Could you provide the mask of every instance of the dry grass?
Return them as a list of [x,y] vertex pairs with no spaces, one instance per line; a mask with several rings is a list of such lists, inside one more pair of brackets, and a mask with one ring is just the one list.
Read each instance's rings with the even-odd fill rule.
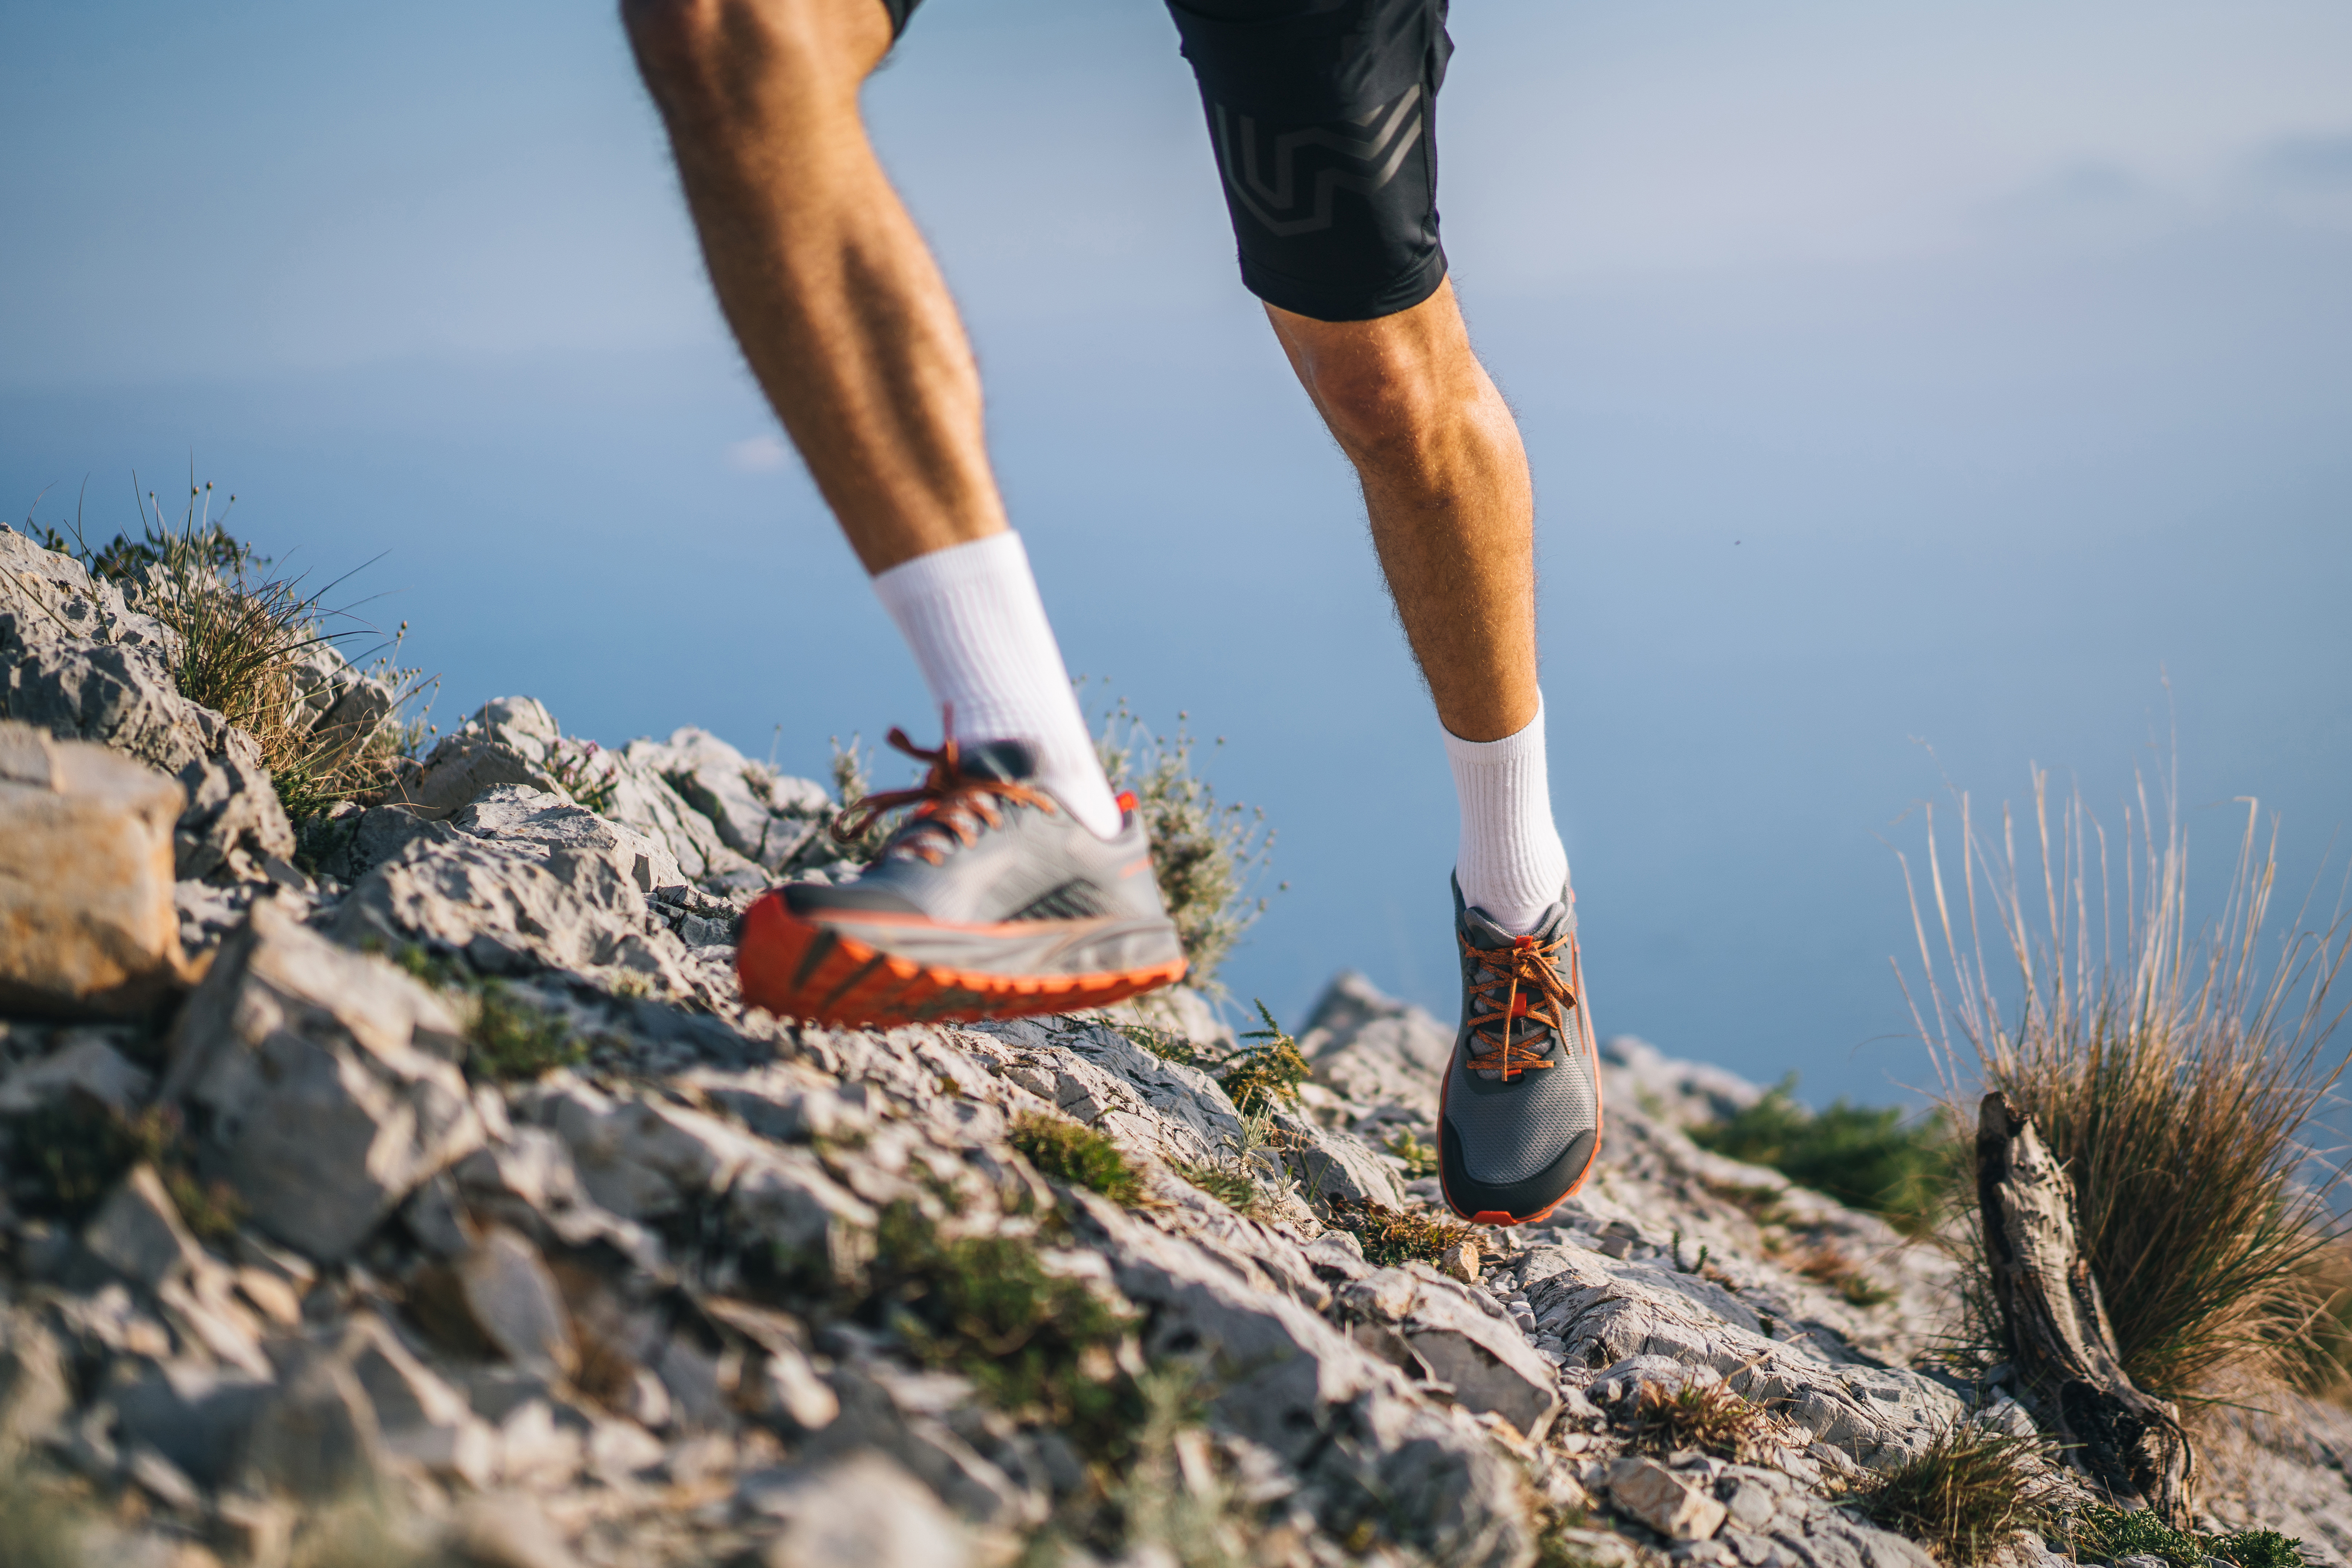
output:
[[226,531],[226,510],[213,517],[213,486],[191,482],[186,510],[178,523],[168,522],[152,491],[141,500],[141,536],[120,534],[100,548],[86,544],[77,521],[69,541],[55,528],[45,531],[46,546],[76,556],[89,571],[123,587],[130,605],[176,632],[182,647],[171,673],[179,694],[219,713],[256,740],[282,805],[297,822],[340,801],[363,797],[391,784],[398,759],[424,739],[421,721],[403,717],[424,700],[436,681],[397,663],[406,630],[404,622],[364,672],[394,694],[390,713],[361,721],[322,716],[306,700],[318,679],[310,668],[320,651],[368,632],[330,633],[324,624],[351,616],[322,603],[336,584],[312,593],[302,577],[273,574],[270,563]]
[[[2169,1399],[2241,1397],[2296,1375],[2309,1357],[2310,1328],[2325,1301],[2311,1268],[2337,1228],[2329,1200],[2337,1177],[2305,1142],[2345,1065],[2327,1045],[2342,1010],[2329,1004],[2352,934],[2340,912],[2324,928],[2306,924],[2309,907],[2280,935],[2267,930],[2275,879],[2275,831],[2264,841],[2252,802],[2218,918],[2198,932],[2189,928],[2187,840],[2169,799],[2158,826],[2143,784],[2115,845],[2076,796],[2052,808],[2045,774],[2036,771],[2030,829],[2038,840],[2038,867],[2018,854],[2019,822],[2004,806],[1997,844],[1980,830],[1959,795],[1960,879],[1949,884],[1929,815],[1925,897],[1904,865],[1926,978],[1914,1015],[1937,1061],[1953,1114],[1969,1127],[1982,1089],[2000,1089],[2029,1115],[2074,1177],[2082,1244],[2101,1285],[2126,1369],[2139,1385]],[[1997,1331],[1974,1247],[1976,1332]]]
[[1974,1568],[1998,1554],[2019,1532],[2048,1529],[2054,1521],[2049,1496],[2052,1468],[2041,1444],[1979,1426],[1958,1423],[1937,1434],[1925,1451],[1874,1479],[1855,1499],[1861,1511],[1874,1522],[1920,1542],[1950,1568]]
[[1739,1463],[1769,1463],[1781,1448],[1793,1446],[1784,1426],[1762,1407],[1747,1400],[1725,1384],[1690,1381],[1672,1390],[1654,1382],[1641,1384],[1634,1396],[1627,1439],[1633,1450],[1662,1458],[1679,1451],[1695,1450]]
[[1274,836],[1264,825],[1264,812],[1218,800],[1211,785],[1192,772],[1193,742],[1181,712],[1174,739],[1151,734],[1122,702],[1104,721],[1096,745],[1113,792],[1132,791],[1148,834],[1157,880],[1188,961],[1187,984],[1212,994],[1221,994],[1215,977],[1220,966],[1267,905],[1249,890],[1273,847]]

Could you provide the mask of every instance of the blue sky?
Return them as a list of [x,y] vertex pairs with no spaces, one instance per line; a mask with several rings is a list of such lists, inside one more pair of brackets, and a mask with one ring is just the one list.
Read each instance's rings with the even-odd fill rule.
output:
[[[1986,800],[2021,796],[2036,760],[2107,812],[2174,722],[2196,863],[2219,879],[2242,795],[2282,813],[2286,881],[2302,887],[2352,816],[2352,12],[2330,4],[1582,4],[1462,0],[1441,122],[1445,233],[1474,334],[1525,426],[1538,487],[1554,794],[1574,862],[1598,1023],[1767,1079],[1799,1069],[1808,1093],[1885,1099],[1927,1077],[1886,962],[1910,941],[1895,850],[1947,778]],[[16,232],[0,260],[0,503],[57,521],[80,493],[93,531],[131,525],[131,473],[167,494],[189,468],[238,493],[236,521],[267,548],[329,575],[379,555],[352,586],[444,680],[444,718],[509,690],[542,696],[571,729],[611,742],[696,721],[800,771],[821,771],[828,737],[926,722],[919,683],[740,368],[711,307],[655,125],[607,7],[16,2],[0,11],[16,108],[0,185]],[[1283,892],[1227,977],[1293,1019],[1339,966],[1450,1011],[1444,895],[1454,815],[1434,725],[1381,597],[1350,482],[1240,287],[1189,78],[1151,0],[932,0],[867,97],[877,140],[963,301],[990,384],[992,442],[1072,665],[1165,726],[1189,710],[1220,789],[1267,810]]]

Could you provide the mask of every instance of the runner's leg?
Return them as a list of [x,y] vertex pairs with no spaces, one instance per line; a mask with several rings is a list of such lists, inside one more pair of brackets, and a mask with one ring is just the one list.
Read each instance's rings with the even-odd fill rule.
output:
[[935,697],[952,705],[964,740],[1024,739],[1038,751],[1038,776],[1083,823],[1108,837],[1118,820],[1018,540],[1012,538],[983,443],[980,379],[962,325],[933,258],[872,153],[858,104],[859,87],[887,52],[908,6],[875,0],[624,0],[623,15],[645,79],[666,122],[715,290],[749,363],[914,652]]

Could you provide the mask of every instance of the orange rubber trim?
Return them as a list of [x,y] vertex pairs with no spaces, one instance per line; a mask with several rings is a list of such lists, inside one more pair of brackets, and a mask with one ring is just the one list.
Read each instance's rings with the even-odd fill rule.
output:
[[771,892],[744,914],[738,952],[739,981],[744,1001],[780,1016],[831,1024],[877,1026],[1022,1016],[1102,1005],[1177,981],[1187,970],[1183,958],[1134,971],[1048,975],[1006,975],[930,965],[881,952],[856,939],[792,916],[779,895]]

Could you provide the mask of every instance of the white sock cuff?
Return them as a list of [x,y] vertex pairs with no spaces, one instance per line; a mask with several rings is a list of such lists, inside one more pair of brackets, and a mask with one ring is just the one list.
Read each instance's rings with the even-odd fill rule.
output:
[[877,594],[903,633],[919,607],[944,596],[981,592],[1000,595],[1016,586],[1026,589],[1025,597],[1041,620],[1045,615],[1025,549],[1017,531],[1010,530],[920,555],[878,573],[871,579]]
[[954,732],[961,742],[1021,740],[1035,748],[1038,778],[1088,827],[1105,838],[1118,832],[1120,820],[1069,679],[1020,536],[1009,531],[920,555],[876,575],[874,588],[910,648],[935,700],[952,706]]
[[1449,760],[1457,764],[1486,767],[1515,766],[1529,761],[1541,759],[1545,753],[1544,721],[1546,712],[1540,689],[1537,712],[1527,725],[1512,734],[1492,742],[1465,741],[1441,727]]

